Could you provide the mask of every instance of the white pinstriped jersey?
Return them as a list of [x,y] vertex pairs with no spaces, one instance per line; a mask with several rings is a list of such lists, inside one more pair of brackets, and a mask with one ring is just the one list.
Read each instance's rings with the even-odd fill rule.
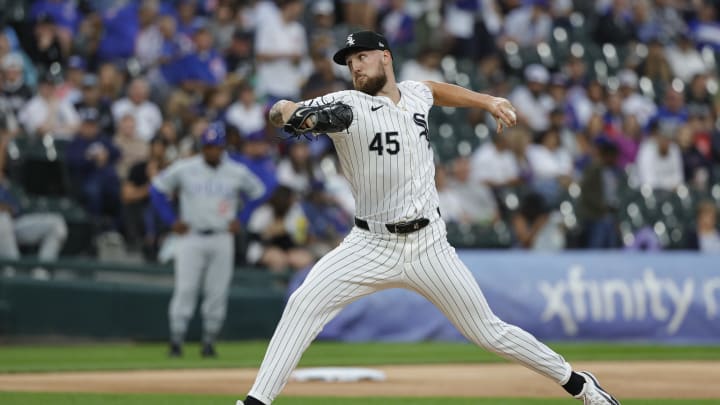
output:
[[347,131],[329,134],[334,143],[344,174],[351,185],[356,204],[356,217],[372,221],[390,223],[419,218],[435,210],[438,205],[438,199],[434,178],[433,152],[429,144],[427,123],[428,113],[433,104],[433,96],[429,87],[418,81],[405,81],[397,84],[402,97],[397,105],[385,96],[371,96],[360,91],[348,90],[331,93],[325,96],[303,102],[310,105],[340,101],[352,107],[354,119]]
[[[516,361],[564,385],[570,378],[572,368],[562,357],[521,329],[503,322],[491,310],[477,283],[447,240],[445,222],[434,212],[438,202],[434,179],[433,154],[427,139],[427,115],[433,103],[431,89],[419,82],[406,81],[398,84],[401,94],[400,102],[396,105],[387,97],[375,97],[356,91],[342,91],[304,103],[323,103],[341,101],[353,107],[354,119],[348,131],[331,134],[345,174],[351,184],[357,207],[357,216],[368,221],[369,228],[356,226],[339,245],[316,263],[303,283],[291,296],[271,341],[249,396],[270,405],[282,390],[305,350],[323,327],[347,305],[357,299],[387,288],[407,288],[420,294],[435,304],[469,340],[506,358]],[[431,219],[427,225],[412,232],[399,234],[376,224],[419,218]]]
[[[401,287],[417,292],[435,304],[469,340],[508,359],[513,360],[563,385],[569,381],[573,369],[562,357],[521,329],[504,322],[493,313],[474,278],[447,240],[445,222],[434,212],[438,202],[434,179],[433,154],[428,142],[427,115],[433,103],[432,91],[421,82],[405,81],[398,84],[402,97],[396,106],[388,97],[375,97],[356,91],[342,91],[304,102],[308,104],[341,101],[353,107],[354,119],[347,131],[331,134],[345,175],[351,184],[357,207],[356,215],[368,222],[368,227],[355,226],[340,244],[316,263],[302,284],[290,297],[270,343],[254,384],[247,397],[270,405],[282,390],[305,350],[323,327],[347,305],[362,297],[384,289]],[[424,226],[408,233],[391,233],[389,228],[377,225],[423,217],[431,220]]]

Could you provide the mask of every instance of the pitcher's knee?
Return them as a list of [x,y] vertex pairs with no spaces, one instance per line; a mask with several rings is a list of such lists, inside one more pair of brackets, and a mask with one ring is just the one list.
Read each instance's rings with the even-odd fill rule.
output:
[[472,339],[475,343],[489,350],[494,351],[508,345],[508,334],[512,326],[497,318],[489,318],[480,321]]
[[304,293],[304,289],[302,287],[292,293],[286,305],[287,310],[302,310],[303,312],[308,308],[306,296],[308,295]]
[[297,313],[301,316],[307,318],[317,316],[323,309],[325,307],[318,302],[318,297],[312,294],[306,293],[302,286],[291,295],[286,306],[286,312],[292,312]]

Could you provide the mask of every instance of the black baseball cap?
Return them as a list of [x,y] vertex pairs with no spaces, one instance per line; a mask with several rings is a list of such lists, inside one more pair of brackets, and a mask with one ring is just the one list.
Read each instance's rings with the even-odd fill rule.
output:
[[345,46],[335,53],[333,60],[340,65],[346,65],[346,57],[351,53],[363,50],[386,50],[390,51],[390,48],[386,38],[381,34],[371,31],[358,31],[347,36]]

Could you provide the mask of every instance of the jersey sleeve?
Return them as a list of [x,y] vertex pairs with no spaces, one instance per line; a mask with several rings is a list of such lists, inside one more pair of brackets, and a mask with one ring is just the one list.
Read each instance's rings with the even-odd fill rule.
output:
[[428,108],[432,107],[434,103],[434,98],[431,90],[425,83],[417,81],[407,80],[402,82],[403,87],[411,91],[426,104]]
[[327,104],[335,102],[341,102],[349,105],[354,108],[352,97],[350,97],[350,93],[347,89],[331,93],[318,97],[306,100],[300,101],[299,104],[306,106],[313,106]]
[[175,162],[156,176],[153,180],[152,185],[158,190],[168,195],[178,188],[184,165],[183,162]]

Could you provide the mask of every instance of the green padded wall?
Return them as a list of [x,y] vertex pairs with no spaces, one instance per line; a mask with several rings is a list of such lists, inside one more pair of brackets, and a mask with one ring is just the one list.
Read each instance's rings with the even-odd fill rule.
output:
[[[92,281],[43,281],[22,277],[0,277],[0,313],[0,334],[5,337],[38,336],[53,336],[145,340],[166,340],[168,335],[167,309],[171,294],[170,288],[131,284],[114,284]],[[281,314],[284,304],[283,292],[267,288],[254,288],[232,287],[227,318],[221,339],[245,339],[270,337]],[[189,331],[188,340],[198,340],[200,335],[200,321],[197,313]]]

